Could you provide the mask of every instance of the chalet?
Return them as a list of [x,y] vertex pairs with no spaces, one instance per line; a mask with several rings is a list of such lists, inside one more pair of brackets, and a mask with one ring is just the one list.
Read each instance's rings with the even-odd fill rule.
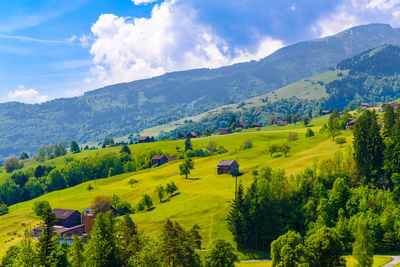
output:
[[345,125],[346,129],[346,131],[348,131],[354,129],[355,124],[357,120],[357,118],[353,119],[351,119],[347,120]]
[[239,175],[239,164],[234,160],[223,160],[221,161],[220,161],[216,168],[217,170],[218,175],[223,174]]
[[251,125],[252,128],[258,127],[262,127],[261,123],[256,122],[252,122]]
[[276,118],[275,117],[272,121],[272,125],[279,125],[284,124],[284,121],[280,119]]
[[367,108],[371,107],[371,104],[369,103],[361,103],[360,106],[362,108]]
[[221,133],[219,134],[228,134],[232,132],[231,128],[220,128],[219,132]]
[[331,113],[331,110],[322,110],[321,113],[322,115],[326,115]]
[[196,138],[199,136],[194,132],[190,132],[192,133],[185,134],[184,137],[185,139],[190,138]]
[[242,121],[241,120],[238,124],[238,127],[236,128],[245,129],[246,127],[246,123]]
[[138,143],[147,143],[151,142],[151,138],[148,136],[141,136],[139,139]]
[[152,165],[155,166],[155,165],[158,166],[162,165],[168,162],[168,158],[164,155],[155,155],[152,159]]

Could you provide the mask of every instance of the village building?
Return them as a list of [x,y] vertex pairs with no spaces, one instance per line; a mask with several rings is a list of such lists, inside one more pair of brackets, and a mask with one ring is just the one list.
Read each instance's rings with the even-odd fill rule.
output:
[[147,143],[151,142],[151,138],[148,136],[141,136],[139,139],[138,143]]
[[346,126],[346,131],[353,130],[356,122],[357,120],[357,118],[353,118],[355,119],[350,119],[346,121],[345,128]]
[[185,134],[184,137],[185,139],[190,138],[196,138],[199,136],[194,132],[190,132],[192,133]]
[[220,128],[219,132],[221,133],[219,134],[228,134],[232,132],[231,128]]
[[371,104],[369,103],[361,103],[360,106],[362,108],[367,108],[371,107]]
[[322,110],[321,113],[323,115],[327,115],[331,113],[331,110]]
[[241,120],[238,124],[237,128],[241,129],[245,129],[246,127],[246,123],[242,121]]
[[257,122],[252,122],[251,125],[252,128],[258,127],[262,127],[262,124]]
[[164,155],[155,155],[152,159],[152,166],[159,166],[164,164],[168,162],[169,161],[167,157]]
[[393,109],[397,109],[400,105],[399,103],[395,103],[396,102],[392,103],[386,103],[382,105],[382,111],[385,111],[386,108],[389,104]]
[[280,125],[284,124],[284,121],[278,118],[274,118],[272,121],[272,125]]
[[223,160],[221,161],[220,161],[216,168],[217,170],[218,175],[223,174],[239,175],[239,164],[234,160]]

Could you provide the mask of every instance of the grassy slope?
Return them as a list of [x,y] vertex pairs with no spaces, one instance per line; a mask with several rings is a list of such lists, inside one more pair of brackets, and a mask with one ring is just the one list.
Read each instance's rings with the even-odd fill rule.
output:
[[[209,246],[210,241],[220,238],[233,242],[233,237],[227,229],[225,221],[228,205],[234,194],[234,178],[228,175],[215,175],[214,168],[221,159],[234,159],[239,161],[241,172],[247,172],[240,178],[247,187],[252,180],[251,170],[265,166],[270,166],[274,168],[285,168],[288,174],[296,174],[307,166],[312,166],[314,162],[331,156],[333,152],[339,149],[338,145],[328,139],[326,134],[322,135],[317,133],[319,126],[326,121],[327,117],[316,118],[313,122],[313,128],[317,135],[311,138],[304,138],[305,128],[300,125],[290,125],[282,127],[272,126],[263,128],[259,131],[252,129],[230,135],[196,139],[192,141],[193,147],[204,147],[212,140],[228,149],[228,153],[206,158],[195,158],[195,169],[188,180],[179,175],[178,168],[179,162],[171,162],[160,167],[89,182],[67,189],[50,193],[38,198],[48,200],[53,207],[77,209],[81,210],[89,205],[93,197],[97,195],[111,195],[115,193],[135,206],[143,194],[150,193],[156,208],[150,212],[135,214],[133,216],[138,225],[140,231],[153,236],[157,236],[163,223],[168,219],[178,220],[186,229],[197,223],[201,228],[205,248]],[[39,218],[32,215],[32,205],[37,199],[15,205],[10,207],[10,213],[0,217],[0,257],[8,246],[17,242],[16,236],[7,235],[8,232],[22,233],[25,228],[31,229],[35,223],[39,223]],[[299,140],[290,143],[292,150],[287,158],[280,156],[270,157],[267,151],[268,143],[286,143],[288,133],[294,131],[299,132]],[[164,185],[172,179],[179,188],[179,194],[162,203],[158,201],[153,189],[160,184]],[[152,149],[160,149],[164,151],[175,151],[177,146],[183,147],[183,141],[164,141],[155,143],[132,145],[131,150],[136,151]],[[74,156],[79,158],[94,156],[98,153],[117,152],[121,149],[117,147],[95,151],[85,151]],[[254,148],[244,151],[239,151],[240,146],[248,139],[252,140]],[[127,183],[133,177],[140,182],[132,188]],[[347,136],[348,142],[345,146],[349,146],[351,142],[350,132],[342,132]],[[86,188],[89,183],[94,186],[94,190],[89,193]],[[242,252],[240,259],[249,258],[254,254],[246,255]],[[63,159],[56,159],[54,163],[63,165]],[[15,239],[5,244],[4,240]],[[22,227],[21,223],[25,223],[26,227]]]
[[[244,101],[245,105],[244,107],[248,109],[252,107],[256,107],[264,104],[261,100],[267,97],[269,102],[279,101],[281,99],[286,99],[295,96],[300,99],[318,99],[327,96],[325,89],[325,84],[329,83],[337,79],[341,79],[347,75],[348,71],[329,70],[317,75],[310,77],[310,78],[301,80],[267,94],[252,98]],[[162,125],[147,129],[142,131],[140,135],[157,136],[162,132],[170,131],[179,126],[183,125],[185,120],[189,120],[198,121],[205,117],[225,111],[242,111],[244,108],[237,108],[238,104],[234,104],[222,106],[196,116],[192,116],[188,117]],[[340,71],[345,75],[341,77],[336,76]],[[324,81],[323,85],[319,84],[318,81]],[[126,137],[122,139],[126,140]]]

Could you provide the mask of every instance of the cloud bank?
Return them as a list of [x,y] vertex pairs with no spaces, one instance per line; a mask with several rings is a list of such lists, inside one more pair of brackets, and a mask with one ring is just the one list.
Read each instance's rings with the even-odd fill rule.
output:
[[33,89],[26,89],[24,85],[19,85],[17,89],[9,92],[8,95],[8,101],[15,101],[19,102],[32,104],[35,103],[41,103],[46,101],[50,98],[46,95],[41,95],[37,90]]

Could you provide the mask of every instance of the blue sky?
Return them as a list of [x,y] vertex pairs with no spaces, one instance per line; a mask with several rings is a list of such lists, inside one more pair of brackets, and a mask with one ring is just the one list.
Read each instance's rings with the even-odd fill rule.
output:
[[377,22],[390,24],[394,27],[400,27],[400,0],[342,0],[338,1],[306,0],[202,0],[74,0],[67,1],[51,0],[14,0],[4,2],[0,11],[0,101],[18,101],[30,103],[42,102],[49,99],[79,95],[86,91],[110,84],[155,76],[167,72],[202,67],[217,67],[264,57],[283,46],[300,41],[331,35],[355,25]]

